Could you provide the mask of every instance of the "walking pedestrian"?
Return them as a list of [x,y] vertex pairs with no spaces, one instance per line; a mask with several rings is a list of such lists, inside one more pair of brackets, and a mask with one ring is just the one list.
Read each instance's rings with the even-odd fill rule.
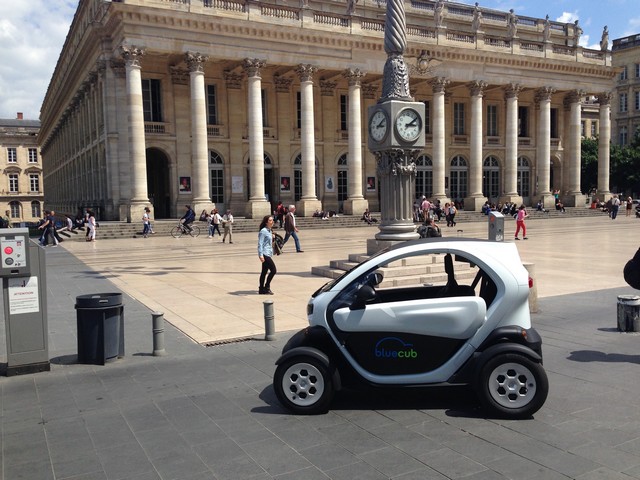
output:
[[228,209],[225,214],[222,218],[222,223],[224,231],[224,234],[222,239],[222,243],[225,243],[227,236],[229,237],[229,243],[233,245],[232,236],[232,230],[234,219],[230,209]]
[[289,237],[293,237],[294,239],[296,251],[298,253],[302,253],[304,252],[301,248],[298,236],[297,234],[299,231],[296,225],[295,216],[295,212],[296,208],[295,205],[290,205],[287,213],[285,216],[284,228],[286,233],[284,238],[283,245],[288,241]]
[[142,219],[143,223],[143,238],[147,238],[150,231],[150,209],[147,207],[145,207]]
[[88,217],[87,226],[88,230],[88,234],[87,241],[91,242],[95,241],[96,233],[96,222],[94,214],[92,211],[88,210],[87,213]]
[[527,240],[526,231],[525,218],[529,217],[524,205],[521,205],[518,210],[516,217],[516,225],[517,225],[515,233],[515,240],[519,240],[518,236],[521,229],[522,229],[523,240]]
[[258,255],[262,265],[261,272],[259,279],[259,294],[265,294],[274,295],[270,288],[271,282],[277,271],[276,266],[272,258],[273,254],[273,234],[272,229],[274,224],[274,220],[273,216],[268,215],[263,218],[259,228],[258,243]]
[[222,217],[219,213],[218,209],[214,208],[212,211],[211,216],[212,217],[211,222],[212,228],[210,231],[210,235],[213,236],[217,230],[218,236],[222,236],[220,229],[220,225],[222,221]]
[[620,199],[619,199],[617,194],[614,194],[611,203],[611,219],[614,220],[616,219],[619,210],[620,204]]
[[633,202],[632,197],[629,196],[627,199],[626,204],[626,217],[631,216],[633,207]]

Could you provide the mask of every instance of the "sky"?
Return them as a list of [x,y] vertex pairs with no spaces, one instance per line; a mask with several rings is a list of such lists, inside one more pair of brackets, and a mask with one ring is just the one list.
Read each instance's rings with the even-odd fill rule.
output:
[[[0,119],[16,119],[17,112],[22,112],[25,119],[35,120],[39,118],[42,103],[79,0],[0,0]],[[612,40],[640,32],[640,11],[637,0],[556,0],[549,2],[542,0],[478,0],[481,7],[506,11],[513,8],[517,16],[544,18],[547,14],[551,20],[572,23],[577,19],[584,32],[581,41],[582,46],[598,49],[603,27],[607,24],[610,34],[610,47]],[[464,0],[457,3],[473,4],[476,0]],[[272,0],[278,3],[292,0]]]

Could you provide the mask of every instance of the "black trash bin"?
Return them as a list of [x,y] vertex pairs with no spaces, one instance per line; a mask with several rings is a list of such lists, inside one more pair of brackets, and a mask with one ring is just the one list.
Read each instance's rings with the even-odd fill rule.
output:
[[121,293],[101,293],[95,294],[83,295],[76,297],[78,357],[78,363],[103,365],[107,362],[124,356],[124,310]]

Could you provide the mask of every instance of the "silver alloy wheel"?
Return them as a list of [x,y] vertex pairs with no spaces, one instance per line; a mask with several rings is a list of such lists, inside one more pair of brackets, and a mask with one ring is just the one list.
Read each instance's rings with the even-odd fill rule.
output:
[[321,400],[325,390],[324,378],[321,372],[313,365],[309,363],[295,363],[286,370],[282,378],[282,390],[292,404],[301,407],[310,406]]
[[535,397],[537,388],[535,375],[528,368],[519,363],[504,363],[497,366],[491,373],[488,378],[488,389],[491,396],[497,404],[505,408],[512,409],[522,408],[529,404]]

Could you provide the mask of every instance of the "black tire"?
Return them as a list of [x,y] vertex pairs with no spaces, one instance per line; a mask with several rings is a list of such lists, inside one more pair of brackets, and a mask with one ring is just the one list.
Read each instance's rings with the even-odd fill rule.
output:
[[195,238],[196,236],[197,238],[200,234],[200,227],[199,227],[196,225],[191,225],[191,230],[190,235]]
[[181,227],[177,226],[171,229],[170,234],[175,238],[179,238],[183,235],[183,231]]
[[334,388],[329,370],[323,363],[313,357],[305,356],[298,356],[289,359],[278,365],[274,377],[273,385],[277,398],[283,406],[297,414],[310,415],[326,412],[334,396]]
[[503,418],[518,419],[529,418],[540,409],[546,400],[549,388],[547,375],[541,364],[531,360],[523,355],[515,353],[508,353],[499,355],[489,360],[483,367],[475,386],[479,399],[485,409],[490,413]]

